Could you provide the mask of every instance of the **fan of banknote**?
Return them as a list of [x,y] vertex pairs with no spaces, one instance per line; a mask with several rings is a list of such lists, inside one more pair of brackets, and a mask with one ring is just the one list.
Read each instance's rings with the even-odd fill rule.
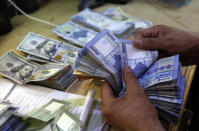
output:
[[154,50],[142,50],[136,49],[133,45],[133,41],[129,40],[118,39],[115,35],[108,30],[105,29],[90,41],[80,50],[77,58],[75,64],[75,74],[78,75],[84,74],[83,78],[84,77],[88,76],[89,79],[90,77],[104,79],[108,81],[112,87],[113,91],[121,97],[125,94],[125,84],[122,79],[122,68],[127,65],[130,66],[138,79],[141,86],[150,99],[157,109],[159,113],[159,115],[163,117],[167,120],[176,124],[179,119],[183,103],[185,90],[186,86],[186,81],[184,76],[182,76],[181,65],[178,55],[164,58],[157,60],[158,56],[158,52]]

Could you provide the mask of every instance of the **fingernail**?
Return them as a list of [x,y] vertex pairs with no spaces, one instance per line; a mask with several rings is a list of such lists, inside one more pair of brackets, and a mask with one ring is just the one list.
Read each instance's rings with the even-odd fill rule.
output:
[[125,72],[132,72],[131,67],[129,66],[125,66],[124,69]]
[[134,43],[132,43],[136,46],[142,46],[143,45],[143,41],[141,40],[134,40]]

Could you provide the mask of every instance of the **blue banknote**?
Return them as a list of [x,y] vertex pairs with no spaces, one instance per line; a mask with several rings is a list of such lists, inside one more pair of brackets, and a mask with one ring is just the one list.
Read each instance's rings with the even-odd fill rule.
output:
[[139,78],[153,63],[157,59],[158,55],[158,51],[156,50],[144,50],[136,49],[133,45],[133,41],[129,40],[120,39],[121,44],[120,45],[120,51],[122,59],[122,66],[130,66],[132,69],[137,78]]
[[117,36],[119,37],[123,35],[126,31],[132,28],[134,28],[134,24],[133,22],[119,21],[114,20],[106,16],[105,15],[98,12],[95,12],[89,9],[86,9],[72,17],[72,20],[79,23],[86,25],[92,28],[97,31],[102,31],[103,29],[107,29],[109,30]]
[[179,60],[179,55],[174,55],[176,56],[173,56],[161,59],[155,62],[139,79],[139,82],[142,87],[142,88],[146,88],[152,85],[154,85],[160,83],[169,81],[176,80],[178,76]]
[[120,42],[109,30],[105,29],[94,38],[87,44],[84,47],[79,53],[80,56],[88,55],[95,60],[106,70],[113,76],[114,76],[115,81],[117,86],[115,87],[113,87],[115,92],[117,92],[118,93],[121,89],[122,85],[121,78],[122,73],[121,66],[120,47]]
[[61,25],[54,29],[53,28],[53,32],[60,36],[61,37],[73,43],[79,45],[77,46],[82,46],[82,47],[97,35],[97,32],[93,30],[82,26],[71,21],[68,21],[68,22]]

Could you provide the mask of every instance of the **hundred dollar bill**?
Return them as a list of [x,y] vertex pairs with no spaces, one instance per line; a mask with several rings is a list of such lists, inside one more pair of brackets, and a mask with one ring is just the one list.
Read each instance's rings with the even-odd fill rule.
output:
[[176,80],[178,76],[179,66],[179,55],[174,55],[176,56],[173,56],[161,59],[155,62],[139,79],[139,81],[140,85],[144,88],[146,88],[153,85],[160,83],[169,81]]
[[51,61],[62,63],[70,63],[74,61],[76,59],[78,52],[79,49],[68,45],[64,43],[48,38],[32,32],[31,32],[29,33],[28,33],[24,40],[23,40],[17,48],[19,50],[28,54],[34,55]]
[[24,84],[31,81],[39,81],[47,79],[54,75],[64,68],[67,65],[59,64],[50,64],[40,65],[25,58],[26,57],[21,56],[13,51],[9,51],[0,58],[0,74],[1,74],[6,77],[7,77],[20,84]]
[[[109,31],[105,29],[94,38],[87,44],[84,47],[79,53],[79,56],[82,56],[87,55],[94,59],[98,64],[99,65],[109,72],[114,78],[115,82],[117,86],[114,86],[113,89],[116,92],[114,93],[119,93],[119,92],[121,89],[121,74],[122,76],[121,67],[121,62],[120,51],[119,47],[120,41]],[[85,72],[88,73],[90,72]],[[92,73],[91,74],[92,76]]]
[[86,9],[76,15],[72,17],[72,20],[79,23],[83,24],[92,28],[98,31],[101,31],[106,28],[107,29],[109,30],[117,36],[119,37],[123,35],[127,30],[134,27],[134,23],[133,22],[117,21],[110,18],[100,13],[96,12],[93,11],[89,9]]
[[97,35],[97,31],[96,33],[95,31],[88,28],[82,26],[71,21],[68,21],[68,22],[64,24],[57,27],[58,28],[53,29],[53,32],[60,36],[61,37],[76,44],[77,44],[77,45],[82,47]]
[[[153,23],[149,21],[142,19],[137,18],[123,11],[120,7],[115,7],[117,8],[110,8],[106,11],[103,13],[107,16],[110,17],[115,20],[120,21],[133,22],[135,23],[134,28],[135,30],[148,28],[153,26]],[[136,32],[132,30],[132,33]]]
[[153,63],[157,58],[158,56],[158,51],[148,50],[143,50],[137,49],[133,46],[133,42],[130,40],[128,40],[120,39],[121,44],[120,45],[120,49],[122,64],[123,67],[128,65],[129,66],[131,67],[134,72],[136,76],[136,77],[140,77]]

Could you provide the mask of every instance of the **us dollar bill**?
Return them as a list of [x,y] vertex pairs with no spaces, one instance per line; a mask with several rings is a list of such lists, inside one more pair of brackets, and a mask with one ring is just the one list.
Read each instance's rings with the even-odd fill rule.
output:
[[60,64],[52,64],[54,63],[49,64],[41,65],[29,60],[24,57],[13,51],[9,51],[3,55],[0,59],[0,74],[1,74],[6,77],[7,77],[20,84],[24,84],[31,81],[40,81],[45,80],[51,77],[63,69],[63,68],[68,65]]
[[71,21],[67,21],[69,22],[63,24],[52,30],[55,33],[61,37],[73,43],[77,44],[77,45],[82,47],[97,35],[97,32],[93,30],[82,26]]
[[73,63],[75,60],[77,56],[78,52],[79,49],[75,47],[65,44],[65,43],[54,40],[40,35],[32,32],[31,32],[27,34],[27,35],[17,48],[19,50],[28,54],[29,54],[45,59],[55,62],[67,64],[68,63]]

